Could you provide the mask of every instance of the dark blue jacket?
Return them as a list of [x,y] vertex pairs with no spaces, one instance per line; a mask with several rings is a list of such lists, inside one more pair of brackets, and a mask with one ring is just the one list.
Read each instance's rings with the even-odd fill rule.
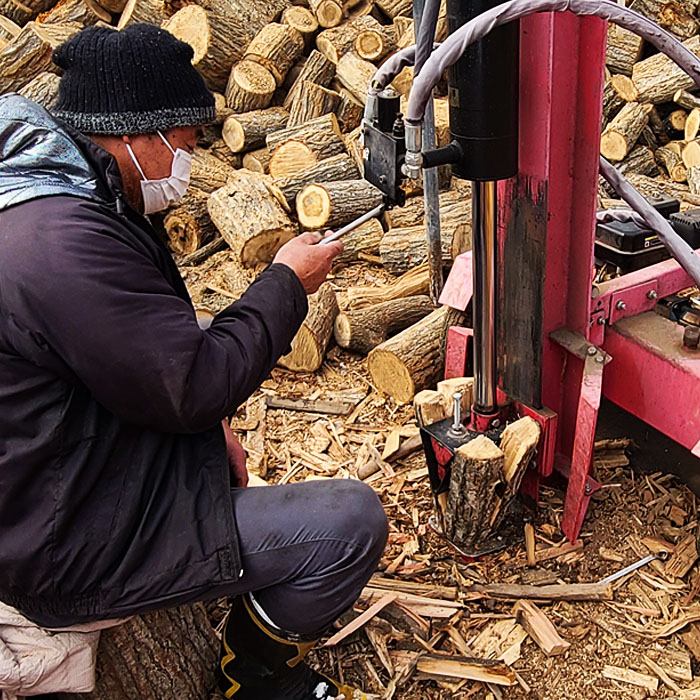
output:
[[58,626],[87,620],[121,616],[172,604],[205,593],[213,585],[235,581],[240,574],[240,560],[229,494],[229,473],[221,421],[250,396],[288,347],[307,312],[306,295],[296,275],[285,265],[274,264],[258,277],[241,299],[217,315],[208,331],[200,330],[186,288],[171,257],[146,220],[123,202],[116,161],[100,147],[58,122],[32,102],[12,94],[0,98],[0,598],[43,626]]

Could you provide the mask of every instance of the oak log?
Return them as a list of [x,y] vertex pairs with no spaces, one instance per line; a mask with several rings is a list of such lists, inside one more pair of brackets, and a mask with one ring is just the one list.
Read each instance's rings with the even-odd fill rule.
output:
[[289,128],[300,125],[328,113],[335,113],[340,102],[340,95],[336,92],[323,87],[309,81],[304,81],[290,106],[289,118],[287,126]]
[[265,108],[270,104],[276,88],[275,78],[265,67],[255,61],[242,60],[233,67],[229,76],[225,94],[227,105],[233,110],[240,113]]
[[681,107],[689,110],[695,108],[700,107],[700,98],[683,89],[679,89],[673,96],[673,101],[677,103]]
[[[275,179],[275,183],[280,189],[291,206],[300,192],[308,183],[338,182],[344,180],[353,180],[359,178],[360,174],[354,162],[348,154],[343,153],[320,161],[311,167],[290,175]],[[346,246],[348,240],[346,236],[344,240]]]
[[285,128],[289,117],[288,111],[282,107],[270,107],[270,108],[230,115],[224,121],[222,129],[222,137],[232,152],[237,153],[253,150],[265,145],[267,135],[275,131]]
[[197,188],[209,193],[225,185],[231,174],[236,171],[226,163],[220,160],[209,150],[198,147],[196,147],[192,155],[192,164],[190,178],[190,186]]
[[329,86],[335,73],[335,65],[331,61],[318,51],[314,49],[306,60],[298,76],[290,88],[288,93],[282,104],[288,110],[301,87],[305,80],[325,87]]
[[250,43],[244,54],[244,59],[256,61],[269,70],[275,79],[277,87],[282,84],[287,73],[296,60],[300,57],[304,49],[304,40],[302,35],[290,25],[271,22],[262,27]]
[[0,40],[3,45],[17,36],[21,31],[21,27],[16,23],[7,17],[0,14]]
[[297,196],[296,205],[297,215],[300,223],[304,228],[314,230],[339,226],[351,221],[379,205],[383,200],[382,192],[365,180],[348,180],[340,182],[313,183],[306,186]]

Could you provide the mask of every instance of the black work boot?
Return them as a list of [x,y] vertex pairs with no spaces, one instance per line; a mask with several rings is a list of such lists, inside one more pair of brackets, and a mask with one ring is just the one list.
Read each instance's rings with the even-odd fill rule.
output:
[[225,697],[235,700],[366,700],[365,696],[359,691],[331,680],[308,667],[302,660],[318,640],[303,640],[274,628],[263,620],[256,612],[249,597],[245,595],[234,599],[223,630],[220,665],[217,671],[217,679],[221,690]]

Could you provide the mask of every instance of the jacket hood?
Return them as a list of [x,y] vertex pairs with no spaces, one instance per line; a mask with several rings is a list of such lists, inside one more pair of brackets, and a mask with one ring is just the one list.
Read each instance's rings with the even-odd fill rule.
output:
[[17,94],[8,94],[0,97],[0,210],[30,200],[53,195],[71,195],[103,203],[113,203],[117,196],[113,180],[117,171],[116,163],[106,151],[53,116],[38,104]]

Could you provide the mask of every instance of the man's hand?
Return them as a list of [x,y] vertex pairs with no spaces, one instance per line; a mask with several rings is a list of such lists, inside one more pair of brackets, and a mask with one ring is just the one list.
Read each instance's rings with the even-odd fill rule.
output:
[[249,477],[246,466],[247,457],[243,447],[230,428],[226,420],[223,423],[227,452],[231,474],[231,482],[233,487],[243,487],[247,486]]
[[343,244],[339,241],[334,241],[326,245],[317,245],[323,238],[320,234],[307,232],[292,239],[280,248],[272,263],[282,263],[294,270],[308,295],[316,292],[326,278],[331,268],[333,260],[343,249]]

